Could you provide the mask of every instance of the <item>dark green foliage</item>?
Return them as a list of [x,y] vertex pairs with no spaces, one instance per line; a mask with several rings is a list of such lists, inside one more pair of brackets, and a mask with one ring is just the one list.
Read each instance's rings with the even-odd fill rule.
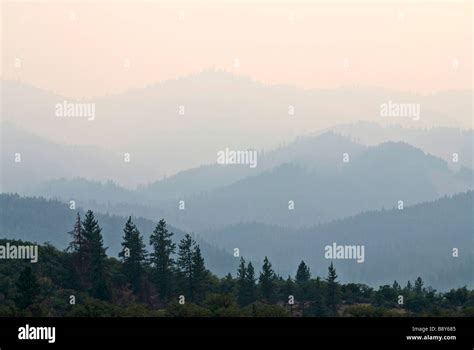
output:
[[203,257],[202,257],[200,248],[188,233],[180,242],[178,248],[178,256],[177,265],[180,277],[181,277],[182,289],[185,295],[189,297],[192,302],[200,302],[204,297],[206,289],[206,282],[209,276],[209,272],[206,270]]
[[[296,284],[296,289],[295,291],[297,300],[306,300],[310,297],[309,288],[309,283],[311,276],[309,267],[305,263],[304,261],[300,261],[302,262],[299,264],[295,278]],[[306,308],[304,303],[302,303],[303,314],[305,314]]]
[[249,304],[256,300],[256,286],[255,271],[250,261],[246,267],[244,257],[241,257],[237,275],[238,295],[238,299],[239,305],[244,306]]
[[35,298],[39,293],[39,285],[37,280],[30,266],[26,266],[22,272],[21,272],[17,282],[17,292],[16,303],[19,307],[24,309],[28,307],[35,302]]
[[129,216],[129,218],[125,225],[124,232],[123,243],[122,241],[123,251],[118,254],[122,259],[124,273],[127,277],[134,292],[138,294],[141,288],[143,278],[147,255],[141,234]]
[[423,284],[424,284],[421,278],[422,277],[417,277],[417,279],[415,281],[414,288],[414,292],[417,294],[421,294],[423,291]]
[[210,311],[213,317],[236,317],[240,316],[240,310],[238,306],[234,296],[231,294],[208,294],[204,302],[205,307]]
[[[69,245],[71,236],[67,234],[73,228],[78,212],[83,219],[87,211],[78,208],[76,212],[70,210],[68,205],[57,200],[49,200],[39,197],[22,197],[16,194],[10,194],[0,193],[0,230],[1,236],[11,239],[18,239],[41,243],[48,242],[59,249],[66,249]],[[117,256],[123,249],[120,238],[124,225],[128,218],[124,216],[112,215],[94,211],[94,215],[100,224],[102,236],[109,256]],[[225,276],[229,271],[234,271],[237,267],[237,262],[232,255],[225,251],[217,248],[202,240],[198,240],[202,254],[206,261],[207,268],[221,277]],[[148,244],[150,236],[157,226],[157,222],[140,217],[136,217],[133,221],[140,231],[144,238],[144,242]],[[174,243],[184,238],[185,232],[167,224],[167,229],[173,232]],[[153,247],[147,247],[148,251],[153,252]]]
[[272,266],[267,257],[265,257],[261,272],[259,278],[259,287],[260,293],[263,299],[269,302],[273,302],[275,299],[275,290],[274,288],[276,276],[272,268]]
[[173,232],[168,231],[165,220],[161,219],[150,237],[150,244],[152,247],[152,252],[150,255],[151,259],[150,260],[153,265],[154,277],[158,291],[163,298],[169,298],[173,287],[173,277],[175,262],[171,256],[175,253],[176,245],[172,240]]
[[[0,316],[43,317],[115,317],[119,316],[134,317],[302,317],[348,316],[355,317],[429,316],[474,316],[474,292],[466,287],[451,290],[443,294],[424,284],[420,277],[403,288],[395,281],[392,285],[382,285],[376,290],[364,284],[339,284],[335,267],[330,263],[326,279],[312,278],[305,263],[301,262],[297,268],[295,281],[289,275],[286,280],[276,275],[269,260],[265,257],[257,286],[253,265],[241,258],[235,279],[230,273],[222,279],[217,278],[207,268],[199,246],[189,234],[180,241],[176,265],[173,259],[174,244],[165,222],[161,220],[154,233],[155,250],[151,253],[153,265],[149,266],[145,263],[146,253],[139,230],[129,218],[124,229],[123,249],[130,248],[130,255],[120,254],[121,260],[107,257],[103,245],[100,226],[90,210],[82,222],[77,215],[70,247],[67,251],[60,251],[50,245],[39,246],[40,261],[32,269],[29,262],[20,260],[3,260],[0,264]],[[170,278],[177,281],[174,289],[172,281],[168,285],[150,283],[157,274],[156,265],[160,260],[170,273]],[[78,263],[80,252],[88,270],[82,278]],[[296,295],[294,306],[288,304],[289,295]],[[24,245],[32,243],[9,240],[9,244]],[[404,304],[398,304],[399,295],[404,296]],[[164,295],[160,287],[168,291],[168,296]],[[69,303],[73,294],[76,303]],[[4,245],[8,241],[0,239],[0,244]],[[139,275],[141,282],[133,279]],[[185,295],[185,302],[178,297]],[[148,297],[137,298],[142,294]]]
[[84,247],[86,259],[86,265],[88,269],[88,279],[91,295],[96,298],[103,300],[108,300],[110,297],[110,292],[107,284],[106,265],[106,249],[103,245],[103,239],[101,233],[101,229],[91,210],[89,210],[86,214],[83,224],[83,233],[85,240]]
[[309,280],[311,276],[309,267],[303,262],[305,261],[301,261],[300,265],[298,267],[295,279],[297,284],[302,284],[308,281],[310,281]]
[[206,283],[208,278],[209,272],[206,270],[204,260],[201,254],[200,246],[196,245],[193,251],[192,256],[192,275],[194,291],[193,293],[193,297],[195,301],[202,301],[206,293],[207,283]]
[[[288,276],[287,280],[285,281],[283,293],[288,296],[296,294],[295,293],[295,284],[293,280],[292,281],[291,276]],[[282,299],[285,300],[285,298]]]
[[80,215],[78,212],[76,218],[74,225],[73,230],[68,233],[71,235],[71,241],[66,251],[71,252],[71,262],[73,269],[72,273],[78,278],[74,279],[77,282],[74,287],[83,287],[87,286],[87,272],[89,268],[89,261],[87,260],[86,237],[84,236],[84,232]]
[[328,269],[328,275],[326,279],[327,283],[327,292],[326,296],[327,300],[327,305],[332,315],[336,315],[337,311],[337,307],[339,300],[339,285],[336,281],[337,277],[336,271],[334,267],[332,261]]
[[240,257],[240,262],[237,273],[238,295],[238,301],[241,306],[245,305],[249,303],[246,296],[248,290],[246,285],[247,269],[245,263],[244,257]]
[[182,286],[186,293],[184,294],[190,298],[190,300],[193,300],[194,294],[193,266],[193,248],[194,244],[193,240],[188,233],[180,242],[178,246],[178,258],[177,265],[181,279]]
[[237,284],[230,273],[229,272],[222,280],[221,278],[220,286],[220,290],[219,288],[220,293],[227,294],[234,294],[234,292],[237,288]]

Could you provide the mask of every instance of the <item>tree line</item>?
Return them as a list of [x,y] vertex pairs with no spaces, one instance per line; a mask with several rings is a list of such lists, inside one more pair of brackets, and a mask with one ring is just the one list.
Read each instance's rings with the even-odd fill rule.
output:
[[283,278],[275,272],[269,259],[265,256],[258,276],[252,262],[241,258],[234,278],[230,273],[220,279],[207,269],[199,246],[191,235],[187,234],[176,244],[173,240],[173,233],[168,230],[164,218],[158,222],[149,239],[150,251],[147,251],[143,235],[129,217],[123,229],[122,248],[117,259],[107,257],[100,226],[90,209],[82,220],[78,213],[70,235],[71,241],[65,252],[61,252],[51,246],[41,247],[39,266],[25,265],[14,282],[11,277],[15,268],[0,264],[0,314],[12,315],[99,316],[264,316],[366,316],[445,315],[462,316],[474,314],[474,292],[462,287],[442,294],[430,287],[425,287],[421,277],[403,287],[396,281],[391,285],[381,286],[376,290],[366,285],[353,283],[340,284],[334,264],[330,263],[326,278],[312,277],[310,269],[303,260],[298,266],[294,277]]

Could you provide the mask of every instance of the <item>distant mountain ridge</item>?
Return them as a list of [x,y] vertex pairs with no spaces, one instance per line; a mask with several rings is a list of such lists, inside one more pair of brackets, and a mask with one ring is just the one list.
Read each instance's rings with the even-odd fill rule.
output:
[[[135,164],[140,164],[150,170],[120,178],[122,185],[131,187],[153,181],[167,175],[213,162],[217,151],[229,147],[235,149],[273,149],[281,143],[291,142],[295,137],[341,124],[362,120],[388,125],[423,128],[441,126],[472,129],[472,91],[451,91],[430,95],[422,95],[377,88],[350,88],[305,90],[287,86],[268,86],[244,77],[221,71],[208,70],[197,74],[114,95],[76,101],[14,81],[2,81],[2,119],[55,142],[82,145],[87,144],[96,146],[117,154],[130,153]],[[96,117],[92,122],[79,118],[59,118],[54,115],[55,105],[66,100],[70,102],[91,103],[95,105]],[[380,106],[388,101],[420,104],[421,116],[419,122],[404,118],[381,118]]]
[[[365,249],[365,261],[359,264],[354,260],[333,260],[342,281],[351,281],[364,282],[373,285],[389,284],[395,280],[403,283],[417,275],[423,275],[430,284],[439,289],[447,289],[457,286],[474,286],[474,253],[471,248],[474,243],[472,231],[474,224],[474,192],[469,191],[448,197],[399,209],[381,210],[367,212],[329,223],[299,230],[258,223],[243,223],[212,231],[204,231],[199,234],[208,241],[228,251],[238,246],[242,255],[252,259],[257,259],[262,256],[268,256],[274,264],[274,269],[285,276],[291,273],[291,268],[302,259],[307,263],[313,273],[319,275],[323,274],[330,260],[325,258],[325,247],[334,243],[342,245],[363,245]],[[454,257],[453,248],[458,249],[458,256]]]
[[[236,223],[254,221],[290,227],[308,226],[356,214],[362,211],[395,206],[400,199],[407,205],[435,199],[443,195],[461,192],[473,187],[473,171],[469,168],[451,169],[446,162],[403,142],[388,142],[369,147],[352,142],[346,137],[331,132],[327,132],[316,136],[302,138],[271,152],[260,153],[257,167],[253,169],[246,165],[208,165],[187,171],[133,191],[123,189],[112,183],[104,184],[77,179],[70,180],[64,179],[47,182],[25,193],[29,195],[38,195],[67,201],[74,199],[82,206],[93,208],[102,212],[111,212],[121,215],[138,211],[143,217],[153,218],[158,214],[171,220],[181,227],[190,230],[203,230],[231,225]],[[289,201],[294,201],[295,210],[289,211]],[[180,200],[184,201],[184,210],[179,209]],[[343,160],[347,154],[347,163]]]
[[[129,166],[125,163],[123,154],[108,151],[96,146],[86,145],[77,145],[65,144],[51,141],[35,133],[26,131],[9,122],[1,122],[0,126],[1,136],[0,161],[1,177],[0,188],[1,192],[15,192],[28,190],[48,181],[61,178],[88,178],[97,181],[118,180],[133,177],[139,171],[146,171],[146,165],[134,163],[135,168]],[[18,163],[15,158],[17,154],[20,158]]]
[[[412,205],[420,202],[434,200],[443,195],[464,191],[473,187],[471,170],[465,168],[463,172],[456,172],[450,169],[442,159],[431,156],[407,144],[390,142],[369,148],[360,153],[348,151],[349,161],[344,163],[342,153],[335,148],[330,166],[316,164],[312,167],[304,166],[300,164],[286,163],[257,175],[240,180],[230,185],[204,193],[182,198],[186,204],[186,213],[180,212],[176,202],[163,209],[164,216],[173,218],[182,227],[191,227],[196,230],[203,230],[231,225],[241,222],[250,222],[254,221],[288,227],[304,227],[353,215],[363,211],[395,207],[401,199],[405,205]],[[332,148],[322,151],[331,154]]]
[[[398,125],[384,126],[376,123],[360,121],[355,123],[339,125],[328,129],[347,137],[354,141],[368,146],[372,146],[389,141],[401,141],[412,145],[426,152],[444,159],[452,168],[466,167],[474,169],[474,131],[471,129],[465,129],[441,127],[427,128],[405,128]],[[453,155],[457,154],[458,158],[455,163]]]

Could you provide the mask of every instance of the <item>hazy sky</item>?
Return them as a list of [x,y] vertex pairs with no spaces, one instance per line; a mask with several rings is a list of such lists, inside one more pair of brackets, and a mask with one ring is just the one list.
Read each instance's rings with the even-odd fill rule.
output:
[[376,86],[425,93],[453,89],[471,89],[472,82],[472,2],[367,2],[300,2],[289,1],[269,2],[208,2],[144,1],[112,3],[47,2],[36,3],[4,2],[2,14],[2,78],[21,80],[36,86],[72,97],[87,97],[119,92],[198,72],[213,67],[248,76],[268,84],[286,84],[307,88],[331,88],[341,86]]

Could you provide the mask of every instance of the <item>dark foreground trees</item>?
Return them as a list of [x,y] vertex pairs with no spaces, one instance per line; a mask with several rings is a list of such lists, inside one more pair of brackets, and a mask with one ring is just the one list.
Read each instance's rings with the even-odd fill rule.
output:
[[168,231],[166,227],[166,223],[164,219],[161,219],[150,237],[150,244],[152,248],[150,261],[153,267],[152,269],[153,279],[157,287],[158,292],[164,300],[168,300],[170,297],[175,286],[173,278],[175,266],[175,262],[173,258],[176,248],[176,244],[172,242],[173,233]]
[[303,260],[297,267],[294,275],[283,278],[276,273],[268,257],[255,269],[254,262],[246,261],[242,256],[234,278],[230,273],[220,279],[206,269],[205,260],[199,245],[191,235],[186,235],[178,242],[173,242],[174,234],[169,231],[164,220],[160,220],[150,237],[150,253],[146,249],[143,236],[130,217],[124,224],[122,239],[122,250],[118,259],[107,257],[99,224],[90,210],[82,220],[78,215],[71,231],[71,243],[64,253],[51,246],[40,246],[38,263],[32,264],[21,261],[1,261],[0,266],[0,316],[147,316],[282,317],[290,316],[295,317],[349,316],[366,317],[405,316],[474,316],[474,292],[464,287],[441,293],[429,287],[419,278],[403,287],[397,282],[374,289],[366,285],[353,283],[344,284],[339,282],[335,265],[330,263],[326,278],[313,277],[309,268]]
[[130,216],[125,225],[122,245],[123,249],[119,254],[119,256],[122,260],[124,274],[125,274],[129,282],[134,293],[139,294],[141,290],[144,277],[144,270],[147,263],[147,254],[143,240],[143,238],[137,228],[133,223]]
[[34,275],[30,266],[26,266],[21,272],[17,282],[17,295],[15,299],[17,305],[21,308],[26,308],[35,302],[35,298],[39,295],[39,285],[36,276]]
[[88,290],[91,295],[95,298],[106,300],[110,300],[110,291],[107,282],[106,259],[107,259],[106,250],[103,244],[103,238],[101,233],[101,229],[91,210],[85,214],[85,219],[81,222],[79,214],[78,215],[72,232],[69,233],[72,235],[72,240],[68,248],[72,255],[73,271],[77,279],[77,283],[81,289]]

